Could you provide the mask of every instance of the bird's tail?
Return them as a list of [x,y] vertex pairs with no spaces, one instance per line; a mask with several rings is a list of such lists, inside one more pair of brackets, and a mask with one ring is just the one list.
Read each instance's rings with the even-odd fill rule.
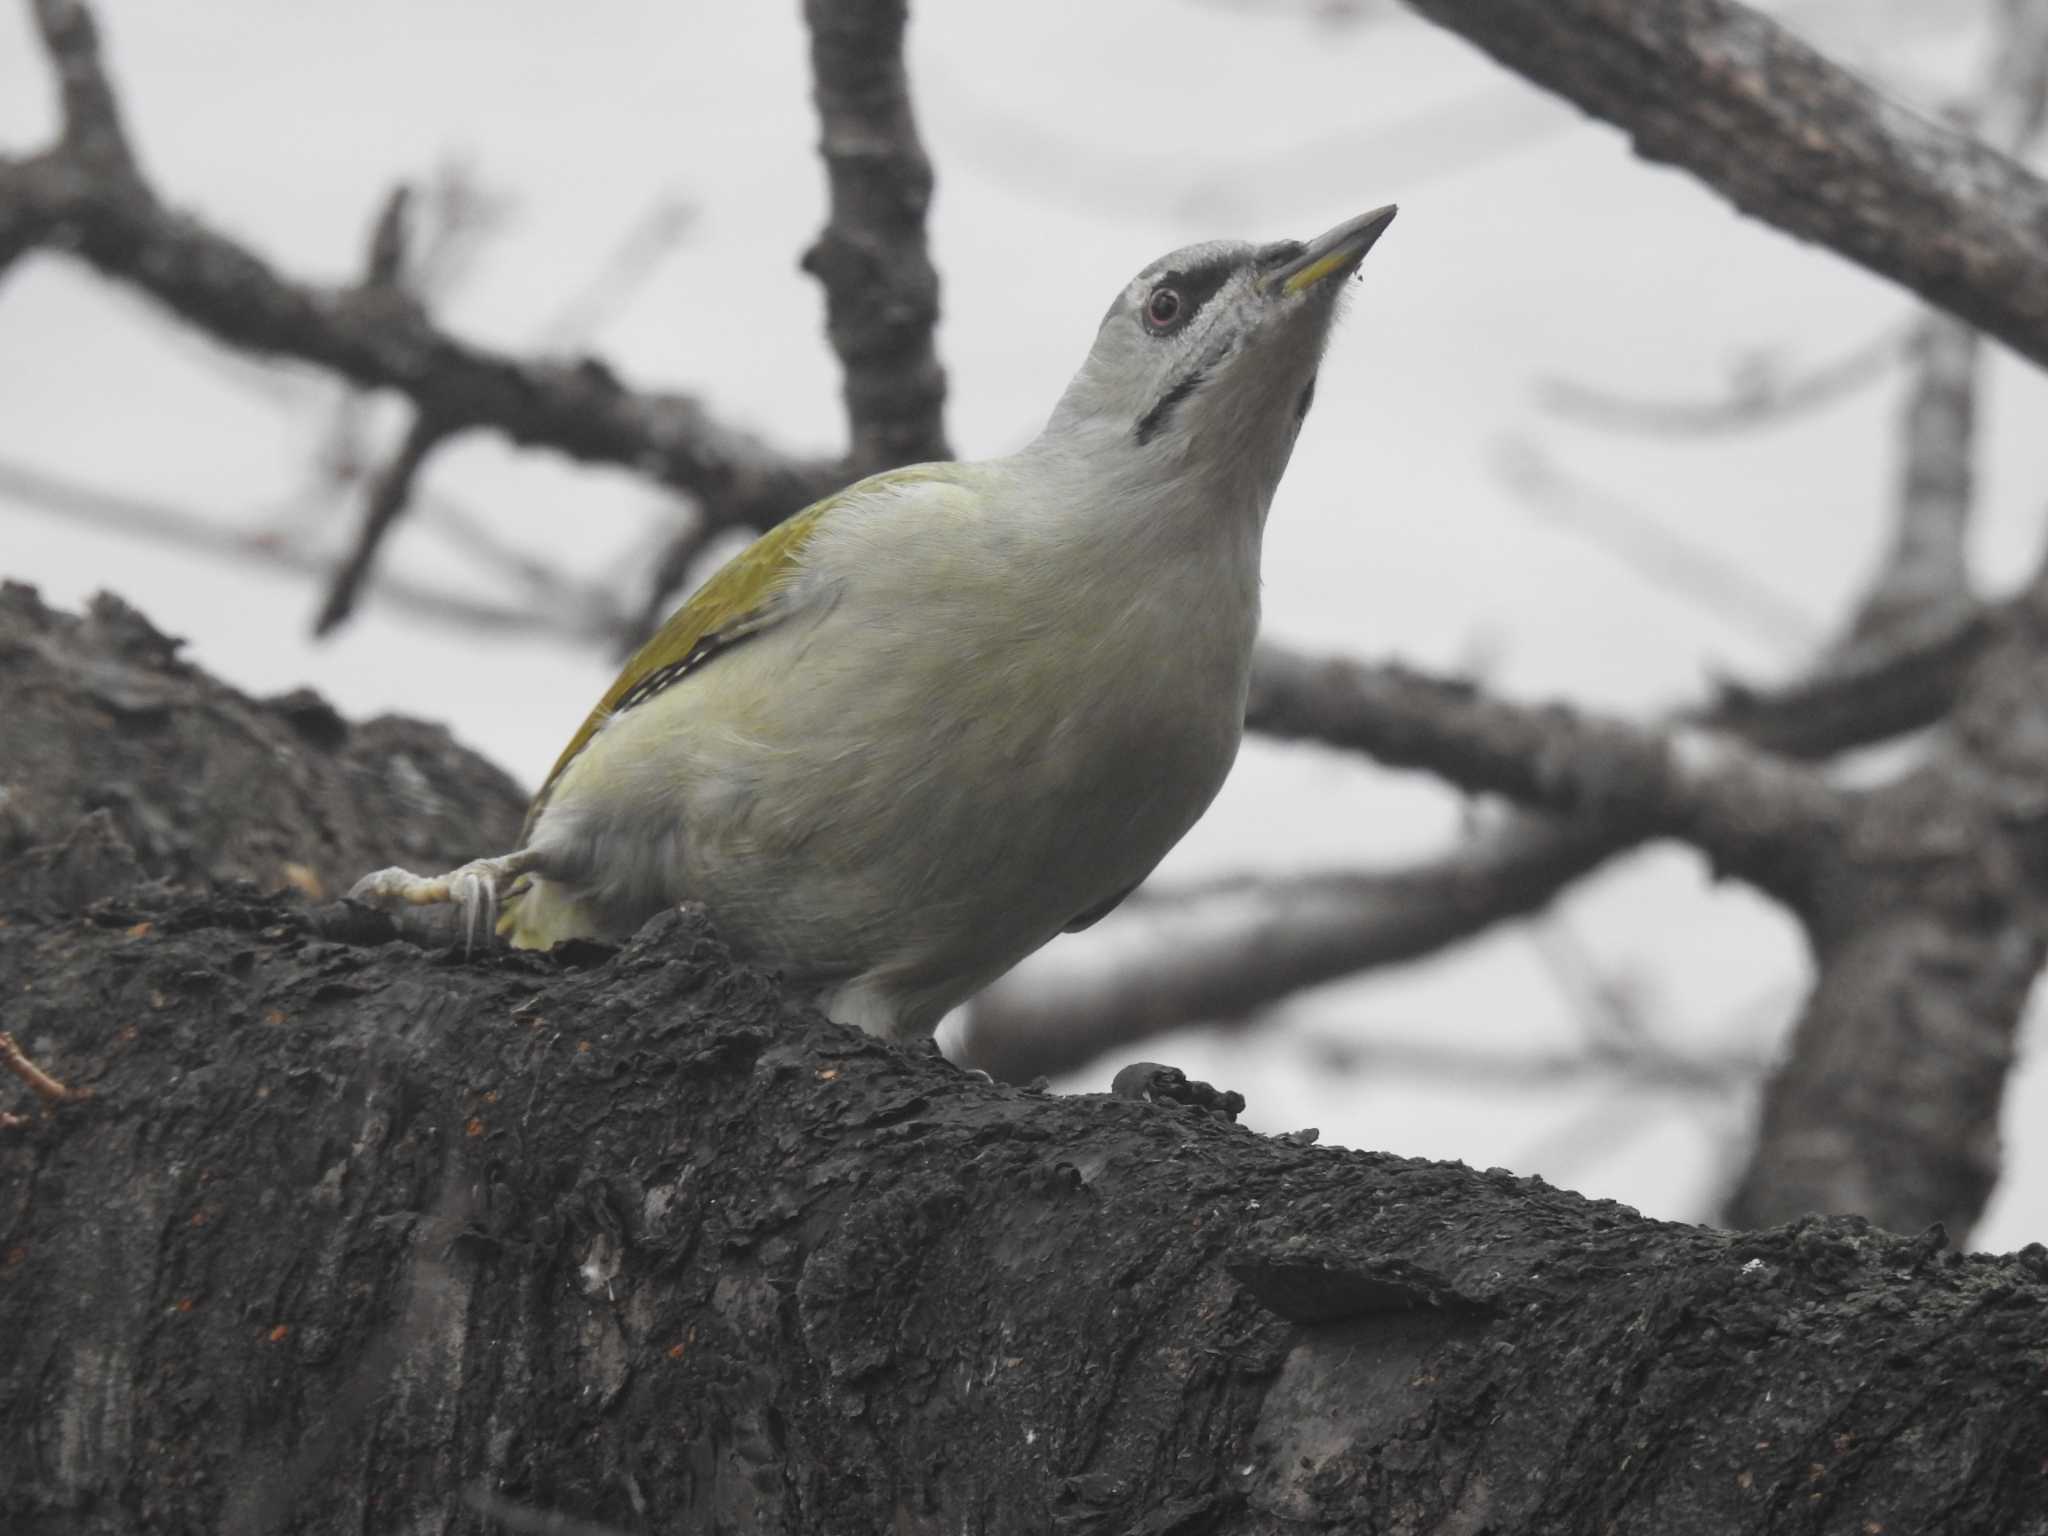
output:
[[569,939],[602,937],[602,929],[591,914],[579,904],[563,885],[532,874],[522,877],[506,894],[496,930],[514,948],[545,950]]

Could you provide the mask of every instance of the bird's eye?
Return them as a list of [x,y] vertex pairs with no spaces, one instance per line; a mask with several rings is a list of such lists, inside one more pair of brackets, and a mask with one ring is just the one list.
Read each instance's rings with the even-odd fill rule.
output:
[[1183,300],[1178,290],[1170,286],[1163,285],[1153,289],[1145,305],[1144,315],[1148,328],[1158,334],[1171,329],[1183,314]]

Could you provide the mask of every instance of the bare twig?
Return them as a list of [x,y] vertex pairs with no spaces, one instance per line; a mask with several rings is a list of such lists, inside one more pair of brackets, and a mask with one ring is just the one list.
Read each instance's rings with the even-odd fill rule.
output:
[[1717,399],[1639,399],[1565,379],[1539,380],[1536,401],[1551,412],[1586,424],[1619,430],[1662,435],[1710,435],[1741,431],[1769,423],[1777,423],[1825,407],[1883,378],[1910,346],[1915,328],[1894,324],[1847,353],[1793,374],[1752,361],[1739,371],[1726,395]]
[[[217,516],[79,484],[0,458],[0,493],[27,509],[59,515],[71,523],[94,527],[163,546],[301,577],[328,579],[333,571],[331,556],[261,532],[226,527]],[[546,602],[495,603],[388,574],[377,578],[375,596],[413,615],[472,632],[551,632],[580,643],[611,646],[625,627],[624,618],[603,593],[554,580]]]
[[356,542],[335,575],[314,624],[315,635],[328,635],[350,615],[384,540],[412,498],[414,484],[429,455],[448,435],[446,428],[424,415],[416,417],[397,453],[372,482]]
[[623,309],[681,243],[698,216],[695,206],[677,196],[661,196],[628,230],[595,276],[561,305],[540,329],[534,344],[545,353],[587,346],[603,325]]
[[[412,499],[414,487],[428,455],[448,434],[423,415],[416,416],[395,454],[371,480],[356,541],[334,575],[313,627],[316,636],[327,636],[351,615],[359,592],[370,573],[383,540]],[[385,292],[402,299],[410,297],[411,191],[403,182],[392,189],[373,224],[362,287],[367,292]],[[334,468],[345,473],[353,467],[353,432],[362,419],[354,395],[343,400],[330,441],[335,447]]]
[[654,571],[635,619],[619,640],[618,652],[621,659],[633,653],[661,626],[688,583],[693,567],[718,530],[704,518],[692,514],[670,536],[655,558]]
[[411,245],[412,189],[402,181],[392,188],[372,225],[363,284],[367,288],[409,292],[408,259]]
[[850,463],[859,474],[907,462],[949,458],[942,417],[946,380],[932,340],[938,313],[938,279],[926,248],[925,220],[932,189],[932,169],[916,132],[903,59],[906,0],[805,0],[816,102],[822,129],[820,147],[828,172],[831,208],[827,224],[802,263],[825,286],[829,335],[844,369],[844,396],[851,424]]
[[[78,256],[108,276],[140,288],[221,343],[261,354],[288,356],[324,367],[361,386],[394,388],[446,434],[482,428],[585,461],[615,463],[702,498],[708,515],[751,526],[771,523],[844,483],[836,462],[792,459],[719,422],[688,396],[633,392],[599,362],[557,363],[519,359],[460,340],[435,326],[412,301],[383,289],[323,289],[289,279],[249,251],[191,217],[168,210],[139,178],[110,171],[106,153],[77,151],[78,128],[54,147],[29,159],[0,159],[0,250],[43,246]],[[73,114],[114,99],[93,50],[75,40],[91,33],[78,0],[36,0],[39,15],[63,24],[47,32]]]
[[2040,361],[2048,362],[2048,186],[2003,154],[1908,109],[1839,67],[1767,18],[1732,0],[1408,0],[1414,10],[1460,33],[1518,73],[1624,129],[1643,158],[1679,165],[1748,213],[1801,238],[1821,243]]
[[1818,621],[1764,581],[1714,551],[1572,475],[1535,444],[1519,439],[1503,443],[1496,458],[1502,478],[1538,514],[1590,538],[1657,586],[1747,630],[1768,632],[1782,651],[1801,656],[1810,655],[1822,632]]
[[1584,1034],[1587,1049],[1620,1048],[1632,1050],[1654,1048],[1654,1040],[1642,999],[1627,980],[1608,974],[1582,942],[1563,911],[1553,910],[1529,925],[1526,933],[1537,959]]
[[1609,1077],[1635,1088],[1681,1093],[1722,1094],[1754,1084],[1767,1065],[1757,1052],[1734,1049],[1688,1055],[1648,1041],[1635,1045],[1597,1043],[1544,1053],[1481,1049],[1430,1038],[1421,1032],[1384,1040],[1360,1040],[1323,1033],[1311,1035],[1302,1042],[1321,1070],[1382,1079],[1393,1076],[1514,1088],[1535,1085],[1559,1085]]
[[[409,245],[406,288],[420,303],[432,306],[444,301],[467,276],[492,239],[504,231],[514,206],[512,197],[491,185],[475,167],[457,156],[440,160],[426,179],[416,201],[416,231]],[[550,354],[554,349],[542,345],[538,350]]]
[[[613,587],[603,579],[571,580],[564,574],[559,561],[552,561],[504,538],[501,525],[444,493],[417,487],[410,516],[459,548],[467,560],[516,584],[524,603],[568,604],[587,610],[592,619],[569,626],[579,634],[616,636],[627,628],[624,606],[613,595]],[[379,573],[374,588],[381,592],[389,578]]]

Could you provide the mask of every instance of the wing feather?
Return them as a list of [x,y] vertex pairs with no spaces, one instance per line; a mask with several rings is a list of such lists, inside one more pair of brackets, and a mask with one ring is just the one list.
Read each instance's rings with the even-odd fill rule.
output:
[[883,472],[813,504],[771,528],[705,582],[626,663],[615,681],[572,736],[550,770],[527,813],[527,836],[564,771],[609,719],[647,701],[747,638],[773,625],[780,616],[777,603],[800,568],[799,555],[831,511],[864,494],[953,478],[951,464],[925,464]]

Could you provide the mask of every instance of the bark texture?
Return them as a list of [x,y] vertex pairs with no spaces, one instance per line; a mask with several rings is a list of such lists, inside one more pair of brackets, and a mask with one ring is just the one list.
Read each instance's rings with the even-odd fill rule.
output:
[[939,279],[926,242],[926,217],[933,190],[932,166],[917,134],[904,57],[906,0],[806,0],[815,102],[821,123],[820,150],[827,172],[831,208],[827,225],[802,262],[826,289],[828,335],[841,362],[850,434],[848,465],[853,476],[914,461],[951,458],[942,420],[947,381],[933,339],[939,312]]
[[[468,957],[403,944],[349,909],[198,878],[273,858],[237,835],[243,815],[305,849],[352,780],[330,763],[335,800],[252,797],[250,769],[226,747],[154,777],[139,762],[131,713],[49,709],[37,774],[1,756],[9,782],[53,783],[60,748],[140,801],[124,820],[79,801],[38,813],[51,833],[87,825],[111,855],[53,884],[44,851],[0,864],[0,1025],[85,1097],[0,1134],[0,1522],[9,1532],[500,1530],[827,1532],[1765,1531],[2048,1533],[2048,1252],[1968,1257],[1841,1218],[1746,1234],[1670,1225],[1509,1175],[1260,1137],[1200,1108],[1106,1096],[1061,1098],[969,1079],[931,1053],[888,1047],[789,1006],[768,977],[734,966],[700,915],[667,914],[625,948]],[[156,752],[296,727],[161,655],[164,642],[125,609],[67,621],[11,589],[2,720],[105,659],[118,698],[178,685],[209,720],[161,707]],[[136,881],[149,860],[125,841],[178,795],[182,885]],[[502,813],[502,783],[480,775],[479,823]]]
[[1845,1219],[1747,1235],[1668,1226],[1507,1175],[1267,1140],[1195,1110],[1002,1089],[793,1011],[684,915],[663,918],[622,954],[475,959],[326,942],[285,905],[232,896],[105,901],[85,919],[15,920],[0,950],[0,977],[33,1050],[93,1097],[0,1147],[0,1380],[5,1380],[0,1510],[15,1531],[488,1529],[463,1501],[471,1490],[628,1529],[827,1531],[1744,1530],[2048,1531],[2048,1258],[1961,1258]]
[[0,876],[17,905],[32,891],[65,909],[142,880],[243,880],[264,888],[292,887],[315,899],[344,890],[365,870],[391,861],[438,869],[517,839],[526,798],[508,776],[455,743],[445,728],[392,716],[353,725],[310,689],[258,701],[227,687],[178,657],[179,644],[118,598],[102,594],[83,618],[50,609],[24,584],[0,582]]

